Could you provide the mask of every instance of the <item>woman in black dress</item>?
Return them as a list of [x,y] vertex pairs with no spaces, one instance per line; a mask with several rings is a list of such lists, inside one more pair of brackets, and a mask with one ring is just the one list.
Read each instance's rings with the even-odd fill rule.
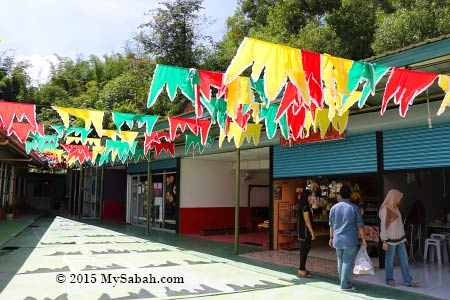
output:
[[298,272],[298,276],[302,278],[310,278],[311,276],[310,272],[305,269],[307,257],[311,246],[311,241],[315,240],[315,236],[312,225],[313,220],[313,216],[312,211],[310,205],[312,200],[310,191],[304,190],[301,194],[300,200],[298,208],[298,238],[300,241],[300,264]]

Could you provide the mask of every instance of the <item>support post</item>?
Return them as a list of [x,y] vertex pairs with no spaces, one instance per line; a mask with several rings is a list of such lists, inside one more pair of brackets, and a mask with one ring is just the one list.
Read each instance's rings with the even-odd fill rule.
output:
[[152,186],[152,182],[151,165],[151,161],[150,156],[149,154],[147,169],[147,210],[146,214],[147,224],[146,235],[148,236],[150,235],[151,221],[151,206]]
[[236,158],[235,179],[235,189],[236,187],[235,194],[235,228],[234,247],[234,251],[237,256],[239,253],[239,220],[240,198],[240,148],[237,148],[236,153]]
[[78,219],[82,218],[81,217],[81,209],[83,194],[83,190],[84,186],[83,181],[84,180],[83,175],[83,167],[84,166],[80,165],[79,186],[78,199]]
[[103,216],[103,209],[104,201],[103,197],[104,193],[104,165],[102,165],[101,172],[100,185],[100,189],[99,194],[100,192],[99,199],[100,203],[99,210],[99,219],[102,220]]

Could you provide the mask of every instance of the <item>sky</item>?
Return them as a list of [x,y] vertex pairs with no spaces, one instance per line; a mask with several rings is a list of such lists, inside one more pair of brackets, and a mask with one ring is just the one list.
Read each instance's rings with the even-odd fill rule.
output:
[[[146,21],[144,13],[149,10],[158,7],[160,0],[18,0],[0,0],[2,8],[2,24],[0,28],[0,53],[10,49],[16,58],[22,60],[29,60],[33,65],[30,74],[34,84],[45,82],[49,72],[49,61],[55,61],[54,53],[74,59],[80,54],[86,57],[91,54],[101,55],[122,52],[125,42],[130,39],[139,31],[137,27]],[[221,39],[226,29],[226,19],[234,13],[237,0],[204,0],[203,4],[204,10],[200,12],[216,21],[212,25],[202,29],[202,34],[211,36],[217,41]]]

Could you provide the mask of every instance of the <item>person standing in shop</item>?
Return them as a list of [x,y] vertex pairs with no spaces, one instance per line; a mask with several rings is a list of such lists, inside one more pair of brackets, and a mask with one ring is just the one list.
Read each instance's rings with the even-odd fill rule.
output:
[[351,188],[347,185],[343,185],[337,193],[338,202],[336,205],[332,206],[329,217],[330,235],[329,245],[336,249],[338,264],[338,274],[340,282],[340,288],[344,291],[354,291],[356,290],[350,283],[352,267],[358,248],[358,231],[362,241],[362,246],[367,247],[367,243],[365,239],[364,224],[359,207],[352,203],[349,199],[351,195]]
[[389,190],[379,211],[379,216],[381,221],[380,232],[380,237],[383,243],[383,250],[386,252],[385,257],[385,278],[386,284],[392,287],[396,286],[393,275],[394,271],[394,265],[393,267],[395,252],[398,255],[403,278],[405,286],[417,286],[421,283],[413,279],[410,274],[408,262],[408,257],[405,244],[407,242],[401,215],[398,206],[403,197],[403,193],[394,189]]
[[313,214],[310,206],[312,201],[311,192],[305,189],[301,194],[299,203],[298,208],[298,238],[300,241],[300,263],[298,272],[298,276],[302,278],[310,278],[311,276],[310,272],[306,270],[306,263],[307,257],[311,247],[311,241],[315,239],[315,234],[312,226],[313,218]]

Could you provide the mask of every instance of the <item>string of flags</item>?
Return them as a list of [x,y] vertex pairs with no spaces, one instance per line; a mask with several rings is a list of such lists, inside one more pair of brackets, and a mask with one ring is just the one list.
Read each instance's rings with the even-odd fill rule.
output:
[[[245,141],[258,144],[263,127],[268,138],[273,140],[278,128],[285,139],[297,140],[309,137],[312,131],[319,132],[323,140],[330,127],[342,134],[347,126],[350,108],[355,104],[362,109],[370,95],[375,95],[376,88],[382,78],[389,74],[382,99],[380,114],[384,114],[390,99],[399,106],[400,117],[405,117],[416,96],[428,88],[438,79],[438,86],[446,93],[437,114],[441,115],[450,104],[450,76],[389,67],[370,63],[351,60],[270,43],[250,38],[245,38],[225,73],[157,64],[149,90],[147,107],[151,107],[164,89],[172,102],[179,92],[191,102],[195,110],[195,118],[168,117],[169,132],[153,132],[159,116],[112,112],[112,120],[116,126],[115,130],[103,128],[104,111],[52,106],[61,118],[63,125],[53,125],[46,131],[54,131],[53,135],[45,134],[44,126],[36,122],[36,107],[32,104],[0,101],[0,128],[6,131],[8,135],[15,135],[25,146],[27,153],[33,151],[53,166],[63,163],[70,166],[86,163],[97,165],[109,163],[145,160],[150,159],[150,150],[159,155],[164,151],[175,157],[175,140],[180,136],[179,132],[185,133],[185,154],[196,149],[201,153],[212,144],[214,137],[208,135],[212,126],[217,125],[219,132],[219,148],[225,140],[234,142],[236,148],[240,148]],[[84,120],[84,127],[74,127],[70,125],[70,116]],[[140,132],[132,129],[145,127],[144,140],[141,146],[137,139]],[[251,77],[243,77],[242,73],[251,67]],[[123,130],[125,125],[130,130]]]

